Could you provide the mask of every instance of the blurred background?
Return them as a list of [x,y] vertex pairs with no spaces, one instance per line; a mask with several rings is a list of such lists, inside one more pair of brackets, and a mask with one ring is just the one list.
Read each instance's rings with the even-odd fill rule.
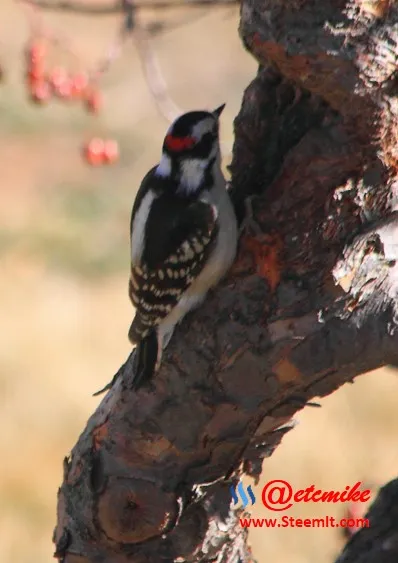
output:
[[[56,101],[41,105],[32,103],[26,89],[24,51],[33,26],[42,26],[61,42],[49,48],[48,61],[77,72],[95,68],[108,52],[121,26],[121,15],[91,17],[46,12],[41,20],[19,2],[4,0],[0,3],[0,64],[6,75],[0,87],[0,250],[1,256],[0,315],[0,561],[16,563],[49,562],[53,552],[51,537],[55,521],[56,491],[62,480],[62,460],[72,447],[99,400],[91,395],[109,381],[130,351],[127,334],[133,312],[126,293],[129,268],[129,223],[131,206],[141,178],[157,160],[167,122],[159,113],[148,91],[136,50],[130,40],[99,82],[105,103],[98,116],[89,115],[79,104]],[[394,371],[387,368],[362,378],[321,401],[322,409],[305,409],[297,416],[299,424],[266,463],[256,495],[261,497],[261,485],[271,479],[288,479],[294,488],[304,488],[312,484],[324,489],[343,488],[361,479],[380,485],[397,474],[398,462],[396,445],[398,380]],[[141,14],[144,25],[166,20],[166,29],[151,39],[172,98],[184,110],[215,107],[227,101],[222,120],[223,151],[228,164],[233,141],[232,120],[238,111],[243,91],[257,71],[255,61],[243,50],[238,35],[238,8],[220,6]],[[257,562],[290,563],[332,561],[345,541],[336,529],[257,529],[250,534]],[[81,156],[82,145],[94,136],[118,141],[121,159],[111,166],[90,167]],[[344,516],[341,506],[306,504],[290,510],[289,515],[300,517]],[[274,516],[256,503],[252,516]]]

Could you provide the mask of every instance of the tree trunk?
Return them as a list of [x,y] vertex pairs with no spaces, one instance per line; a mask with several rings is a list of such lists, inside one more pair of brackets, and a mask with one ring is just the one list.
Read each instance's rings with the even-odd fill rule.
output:
[[252,194],[253,219],[246,221],[234,270],[206,302],[176,330],[152,389],[131,390],[133,353],[120,370],[115,383],[89,421],[64,468],[64,479],[58,497],[58,521],[55,533],[56,555],[66,563],[253,562],[246,540],[247,531],[239,527],[238,511],[231,510],[229,487],[243,471],[258,478],[263,458],[270,455],[288,429],[292,415],[315,396],[325,396],[361,373],[398,361],[398,215],[397,150],[396,145],[398,94],[397,62],[398,8],[388,1],[296,0],[242,0],[240,32],[245,45],[260,63],[258,75],[247,88],[235,126],[236,136],[232,166],[232,195],[239,217],[243,218],[244,200]]

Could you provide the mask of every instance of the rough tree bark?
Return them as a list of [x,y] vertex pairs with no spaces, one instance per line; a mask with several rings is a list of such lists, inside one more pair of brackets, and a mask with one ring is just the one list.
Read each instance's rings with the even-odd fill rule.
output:
[[359,374],[386,364],[398,364],[398,233],[397,132],[398,80],[397,75],[398,7],[385,0],[242,0],[240,31],[244,44],[260,63],[258,74],[245,93],[241,110],[235,122],[236,138],[232,166],[233,196],[238,214],[242,218],[244,198],[252,194],[256,225],[247,223],[233,271],[200,310],[190,315],[176,332],[152,388],[132,392],[132,355],[120,369],[118,378],[90,420],[64,466],[64,481],[59,491],[57,526],[55,532],[56,554],[64,563],[113,562],[249,562],[253,560],[235,511],[230,509],[229,484],[243,471],[258,477],[263,459],[271,453],[286,432],[292,415],[314,396],[325,396]]

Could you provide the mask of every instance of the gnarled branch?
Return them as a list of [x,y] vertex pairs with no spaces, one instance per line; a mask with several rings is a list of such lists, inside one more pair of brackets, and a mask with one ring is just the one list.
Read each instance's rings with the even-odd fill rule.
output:
[[56,535],[57,554],[65,563],[178,561],[182,562],[250,562],[252,558],[236,514],[231,508],[228,487],[243,470],[257,478],[263,458],[271,454],[287,430],[292,415],[315,396],[325,396],[361,373],[386,364],[398,364],[398,228],[395,135],[397,118],[394,88],[387,76],[394,51],[381,45],[393,45],[398,33],[398,9],[393,5],[375,14],[363,9],[363,2],[317,1],[243,0],[240,32],[244,42],[261,64],[257,77],[247,89],[235,127],[232,197],[241,218],[244,199],[252,194],[255,226],[245,228],[235,266],[225,282],[176,330],[152,389],[132,392],[132,356],[120,370],[118,379],[90,420],[65,464],[64,481],[59,493]]

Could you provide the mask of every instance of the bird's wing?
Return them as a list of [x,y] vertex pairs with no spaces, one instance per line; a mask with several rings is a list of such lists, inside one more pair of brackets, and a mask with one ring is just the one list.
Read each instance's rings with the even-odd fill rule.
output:
[[128,335],[133,343],[138,342],[154,327],[164,319],[176,305],[182,296],[204,267],[218,235],[217,209],[210,203],[198,200],[188,204],[178,204],[169,198],[169,203],[160,196],[153,204],[147,220],[147,230],[139,263],[132,263],[129,285],[129,296],[136,308],[136,315]]

